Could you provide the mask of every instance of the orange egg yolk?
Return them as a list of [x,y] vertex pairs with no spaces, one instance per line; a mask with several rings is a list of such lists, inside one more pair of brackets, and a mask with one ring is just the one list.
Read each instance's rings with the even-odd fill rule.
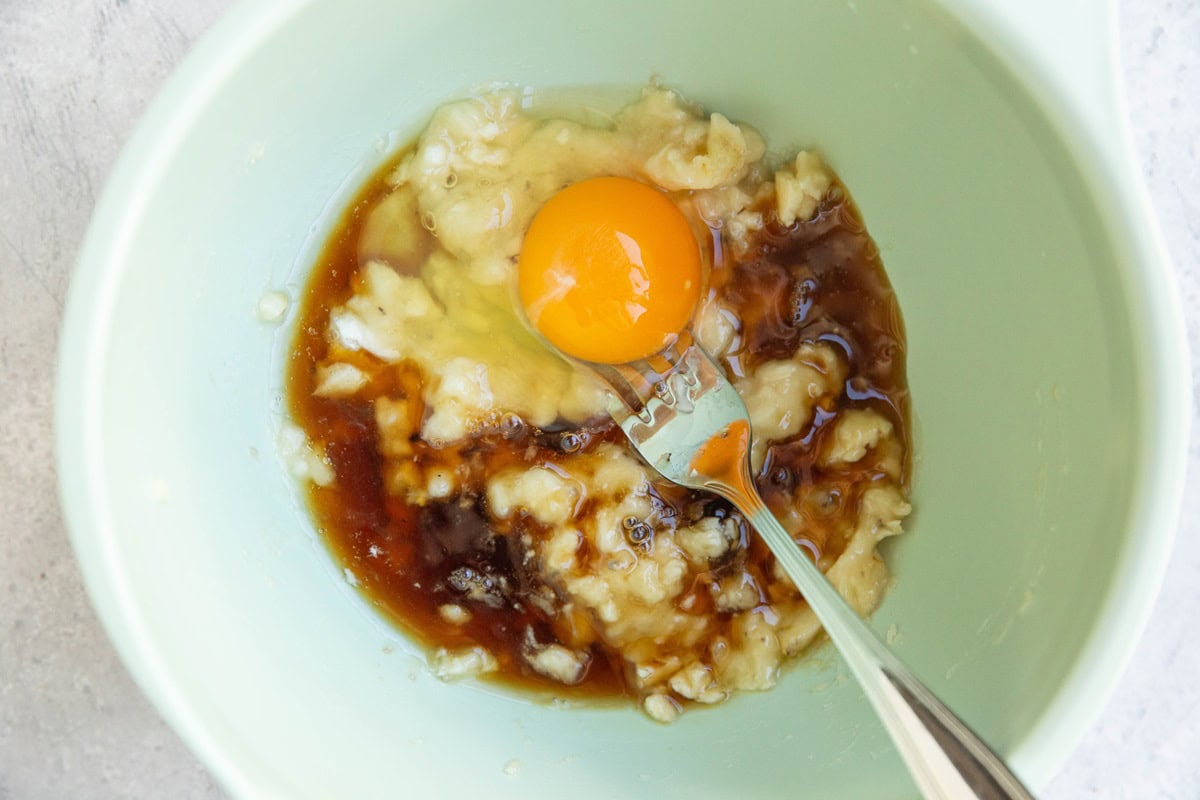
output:
[[604,176],[579,182],[554,195],[536,214],[525,237],[519,261],[519,294],[531,323],[551,344],[570,356],[591,362],[620,364],[648,357],[668,347],[689,322],[699,297],[702,276],[700,249],[689,223],[678,207],[662,192],[638,181]]

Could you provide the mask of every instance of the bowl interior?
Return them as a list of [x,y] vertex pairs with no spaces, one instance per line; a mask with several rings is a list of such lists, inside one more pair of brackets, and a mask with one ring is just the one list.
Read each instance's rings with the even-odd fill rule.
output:
[[[899,798],[916,793],[856,685],[828,649],[790,671],[778,688],[660,727],[631,709],[553,709],[475,685],[446,685],[426,674],[420,655],[349,587],[321,544],[275,454],[286,333],[255,318],[255,303],[270,288],[298,295],[305,267],[354,178],[421,127],[436,104],[482,82],[636,87],[655,74],[709,107],[759,127],[777,150],[816,144],[847,183],[879,245],[906,317],[917,444],[914,517],[887,550],[897,581],[873,623],[928,683],[1035,782],[1048,777],[1021,749],[1073,675],[1102,618],[1123,559],[1138,544],[1129,522],[1142,474],[1146,386],[1135,365],[1136,314],[1119,232],[1107,228],[1089,176],[1050,120],[981,42],[930,3],[657,3],[533,2],[518,15],[505,4],[452,2],[439,5],[316,0],[285,12],[266,3],[242,7],[212,33],[168,88],[134,142],[99,215],[72,296],[74,358],[64,358],[64,443],[77,445],[81,492],[65,496],[80,556],[101,613],[135,674],[185,736],[234,791],[295,797],[387,797],[480,791],[507,798],[569,785],[578,796],[765,797],[798,785],[818,797]],[[1059,758],[1079,731],[1069,713],[1052,723]]]

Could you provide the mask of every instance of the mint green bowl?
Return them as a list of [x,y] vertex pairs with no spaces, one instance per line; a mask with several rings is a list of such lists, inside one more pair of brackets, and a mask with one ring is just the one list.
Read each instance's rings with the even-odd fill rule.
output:
[[127,147],[95,215],[70,292],[58,377],[58,450],[64,508],[91,596],[124,661],[166,718],[236,797],[359,798],[428,796],[727,797],[911,798],[916,794],[861,693],[830,649],[791,671],[778,688],[657,727],[633,709],[551,709],[477,685],[446,685],[429,676],[415,647],[379,619],[332,565],[275,454],[285,334],[255,318],[264,291],[281,288],[296,296],[307,263],[353,179],[419,128],[440,101],[480,82],[637,86],[656,73],[694,99],[759,127],[779,149],[816,143],[852,190],[881,249],[907,320],[918,458],[910,532],[887,550],[897,579],[873,626],[894,633],[899,654],[1036,787],[1052,776],[1099,710],[1137,639],[1168,551],[1182,484],[1188,398],[1181,319],[1170,276],[1132,164],[1111,61],[1109,18],[1072,20],[1067,2],[878,2],[594,3],[566,0],[520,3],[258,2],[243,3],[205,38],[164,91]]

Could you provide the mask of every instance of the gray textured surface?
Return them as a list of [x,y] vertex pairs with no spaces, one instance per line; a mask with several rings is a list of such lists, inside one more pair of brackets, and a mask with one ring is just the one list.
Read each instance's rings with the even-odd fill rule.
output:
[[[97,192],[143,108],[192,42],[225,8],[229,0],[0,0],[0,514],[0,800],[35,798],[220,798],[222,792],[140,694],[122,667],[89,606],[58,514],[52,453],[51,402],[57,329],[70,270]],[[1191,444],[1189,497],[1166,583],[1138,652],[1099,721],[1046,792],[1048,798],[1200,798],[1200,639],[1194,635],[1200,594],[1200,429]],[[1194,0],[1122,0],[1123,72],[1144,173],[1177,268],[1188,315],[1194,375],[1200,375],[1200,63],[1200,4]]]

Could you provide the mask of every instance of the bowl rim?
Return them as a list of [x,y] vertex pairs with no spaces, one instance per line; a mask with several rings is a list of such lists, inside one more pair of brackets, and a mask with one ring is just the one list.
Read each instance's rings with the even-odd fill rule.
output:
[[[55,449],[60,503],[89,598],[126,668],[166,721],[233,796],[252,796],[269,788],[257,785],[247,764],[227,750],[195,715],[195,704],[180,690],[146,629],[142,613],[126,583],[99,464],[102,452],[102,419],[95,406],[80,403],[103,383],[107,337],[123,262],[148,198],[193,122],[257,48],[313,0],[241,0],[205,33],[161,88],[124,147],[97,204],[72,274],[60,334],[55,393]],[[1012,751],[1009,762],[1032,786],[1044,787],[1100,715],[1130,659],[1154,605],[1172,546],[1185,484],[1191,405],[1187,338],[1177,282],[1137,164],[1124,91],[1111,97],[1119,145],[1101,146],[1069,98],[1032,73],[1014,76],[1065,141],[1078,146],[1098,169],[1091,173],[1091,197],[1112,197],[1107,210],[1126,236],[1137,280],[1128,280],[1127,304],[1155,312],[1133,316],[1148,321],[1147,340],[1154,345],[1141,366],[1143,386],[1157,390],[1144,404],[1155,409],[1147,424],[1145,458],[1133,496],[1127,528],[1139,531],[1138,547],[1125,547],[1095,625],[1053,701]],[[1002,26],[986,26],[984,15],[965,13],[966,0],[931,0],[1009,69],[1030,56],[1028,45]],[[1106,0],[1108,64],[1119,79],[1115,1]]]
[[[1129,264],[1125,275],[1126,301],[1133,321],[1145,323],[1141,338],[1152,345],[1138,364],[1146,441],[1125,528],[1140,535],[1128,536],[1093,628],[1056,696],[1011,756],[1039,788],[1047,784],[1102,714],[1134,654],[1159,595],[1177,531],[1186,482],[1193,407],[1188,339],[1177,275],[1166,246],[1144,180],[1133,137],[1127,94],[1124,90],[1116,0],[1104,0],[1094,57],[1099,70],[1091,76],[1078,71],[1057,82],[1027,66],[1040,61],[1043,69],[1057,65],[1059,56],[1036,53],[1039,46],[1002,23],[997,8],[980,6],[978,0],[964,0],[964,23],[1009,68],[1065,142],[1076,147],[1077,162],[1094,168],[1082,175],[1104,220],[1127,239]],[[1017,13],[1034,13],[1035,3],[1026,3]],[[1098,123],[1106,124],[1107,140],[1098,134]],[[1083,43],[1066,41],[1066,46],[1084,50]]]

